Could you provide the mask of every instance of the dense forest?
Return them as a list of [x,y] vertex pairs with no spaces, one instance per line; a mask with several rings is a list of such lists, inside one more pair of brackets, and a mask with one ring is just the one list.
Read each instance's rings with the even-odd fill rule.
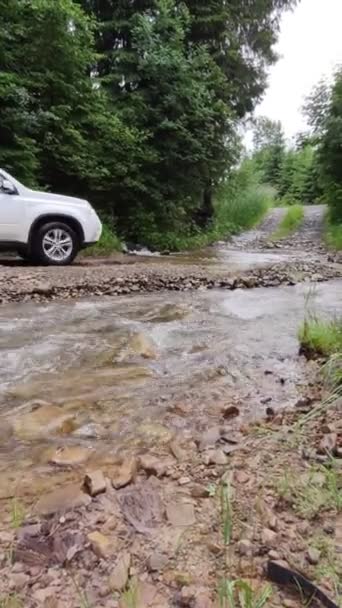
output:
[[334,218],[341,217],[342,76],[337,72],[334,87],[320,85],[306,105],[312,132],[298,139],[295,149],[286,148],[281,125],[262,118],[255,126],[255,153],[242,162],[241,126],[251,115],[266,88],[267,68],[277,59],[274,50],[282,12],[295,6],[296,0],[140,0],[0,0],[0,164],[29,186],[45,188],[88,198],[122,237],[157,247],[178,248],[194,239],[194,244],[256,221],[272,194],[286,202],[297,200],[309,203],[324,196],[332,203]]

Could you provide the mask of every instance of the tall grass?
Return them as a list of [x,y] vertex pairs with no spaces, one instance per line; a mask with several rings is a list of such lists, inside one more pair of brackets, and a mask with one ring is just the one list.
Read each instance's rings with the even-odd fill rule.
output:
[[251,228],[258,223],[274,203],[275,195],[273,188],[255,183],[245,184],[232,184],[228,182],[222,186],[219,192],[215,209],[215,223],[222,231],[226,225],[231,230],[232,225],[235,232],[239,232],[243,230]]
[[329,248],[341,251],[342,249],[342,221],[334,221],[332,215],[329,211],[326,216],[325,231],[325,239],[327,244]]
[[342,319],[323,320],[315,317],[310,317],[305,320],[299,330],[298,336],[303,351],[309,355],[320,355],[324,357],[328,357],[334,355],[342,355]]
[[284,217],[276,231],[275,231],[271,237],[272,240],[277,240],[283,238],[287,236],[296,230],[300,225],[303,220],[304,216],[304,209],[302,205],[296,204],[289,207]]

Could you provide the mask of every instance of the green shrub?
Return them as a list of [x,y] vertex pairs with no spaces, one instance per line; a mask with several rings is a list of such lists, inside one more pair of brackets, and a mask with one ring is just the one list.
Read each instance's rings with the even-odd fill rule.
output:
[[84,250],[84,255],[89,256],[93,256],[108,255],[114,252],[122,250],[122,245],[120,240],[111,227],[107,222],[103,222],[103,228],[101,237],[98,243],[91,247]]
[[324,321],[313,317],[305,320],[299,331],[299,339],[301,344],[301,348],[304,353],[312,356],[314,355],[329,356],[342,353],[342,319]]
[[342,250],[342,221],[336,222],[334,221],[334,217],[331,212],[327,214],[326,221],[325,238],[327,245],[331,248],[337,250]]

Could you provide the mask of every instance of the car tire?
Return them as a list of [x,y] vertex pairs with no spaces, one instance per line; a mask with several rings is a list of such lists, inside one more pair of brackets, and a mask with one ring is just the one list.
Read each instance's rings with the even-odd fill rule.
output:
[[50,222],[43,225],[33,234],[31,247],[34,260],[42,264],[47,265],[63,266],[72,263],[79,251],[80,247],[79,238],[71,226],[66,223],[57,221],[58,222]]

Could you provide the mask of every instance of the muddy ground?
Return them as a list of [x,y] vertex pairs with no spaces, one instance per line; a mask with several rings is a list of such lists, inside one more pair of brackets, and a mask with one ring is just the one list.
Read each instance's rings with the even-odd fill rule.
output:
[[[259,228],[233,240],[195,253],[163,257],[118,256],[108,260],[84,260],[67,269],[32,268],[12,260],[3,259],[0,319],[0,430],[1,450],[0,473],[0,604],[1,608],[159,608],[166,607],[213,608],[219,605],[219,589],[224,579],[248,581],[255,600],[267,583],[273,586],[267,606],[294,608],[305,605],[336,607],[341,599],[342,504],[341,499],[341,401],[336,398],[326,401],[332,390],[317,361],[308,362],[298,354],[297,329],[308,312],[329,317],[340,313],[342,302],[341,266],[338,256],[326,251],[321,240],[324,208],[307,208],[305,220],[298,232],[278,244],[271,237],[284,210],[274,210]],[[311,599],[319,585],[321,596]]]

